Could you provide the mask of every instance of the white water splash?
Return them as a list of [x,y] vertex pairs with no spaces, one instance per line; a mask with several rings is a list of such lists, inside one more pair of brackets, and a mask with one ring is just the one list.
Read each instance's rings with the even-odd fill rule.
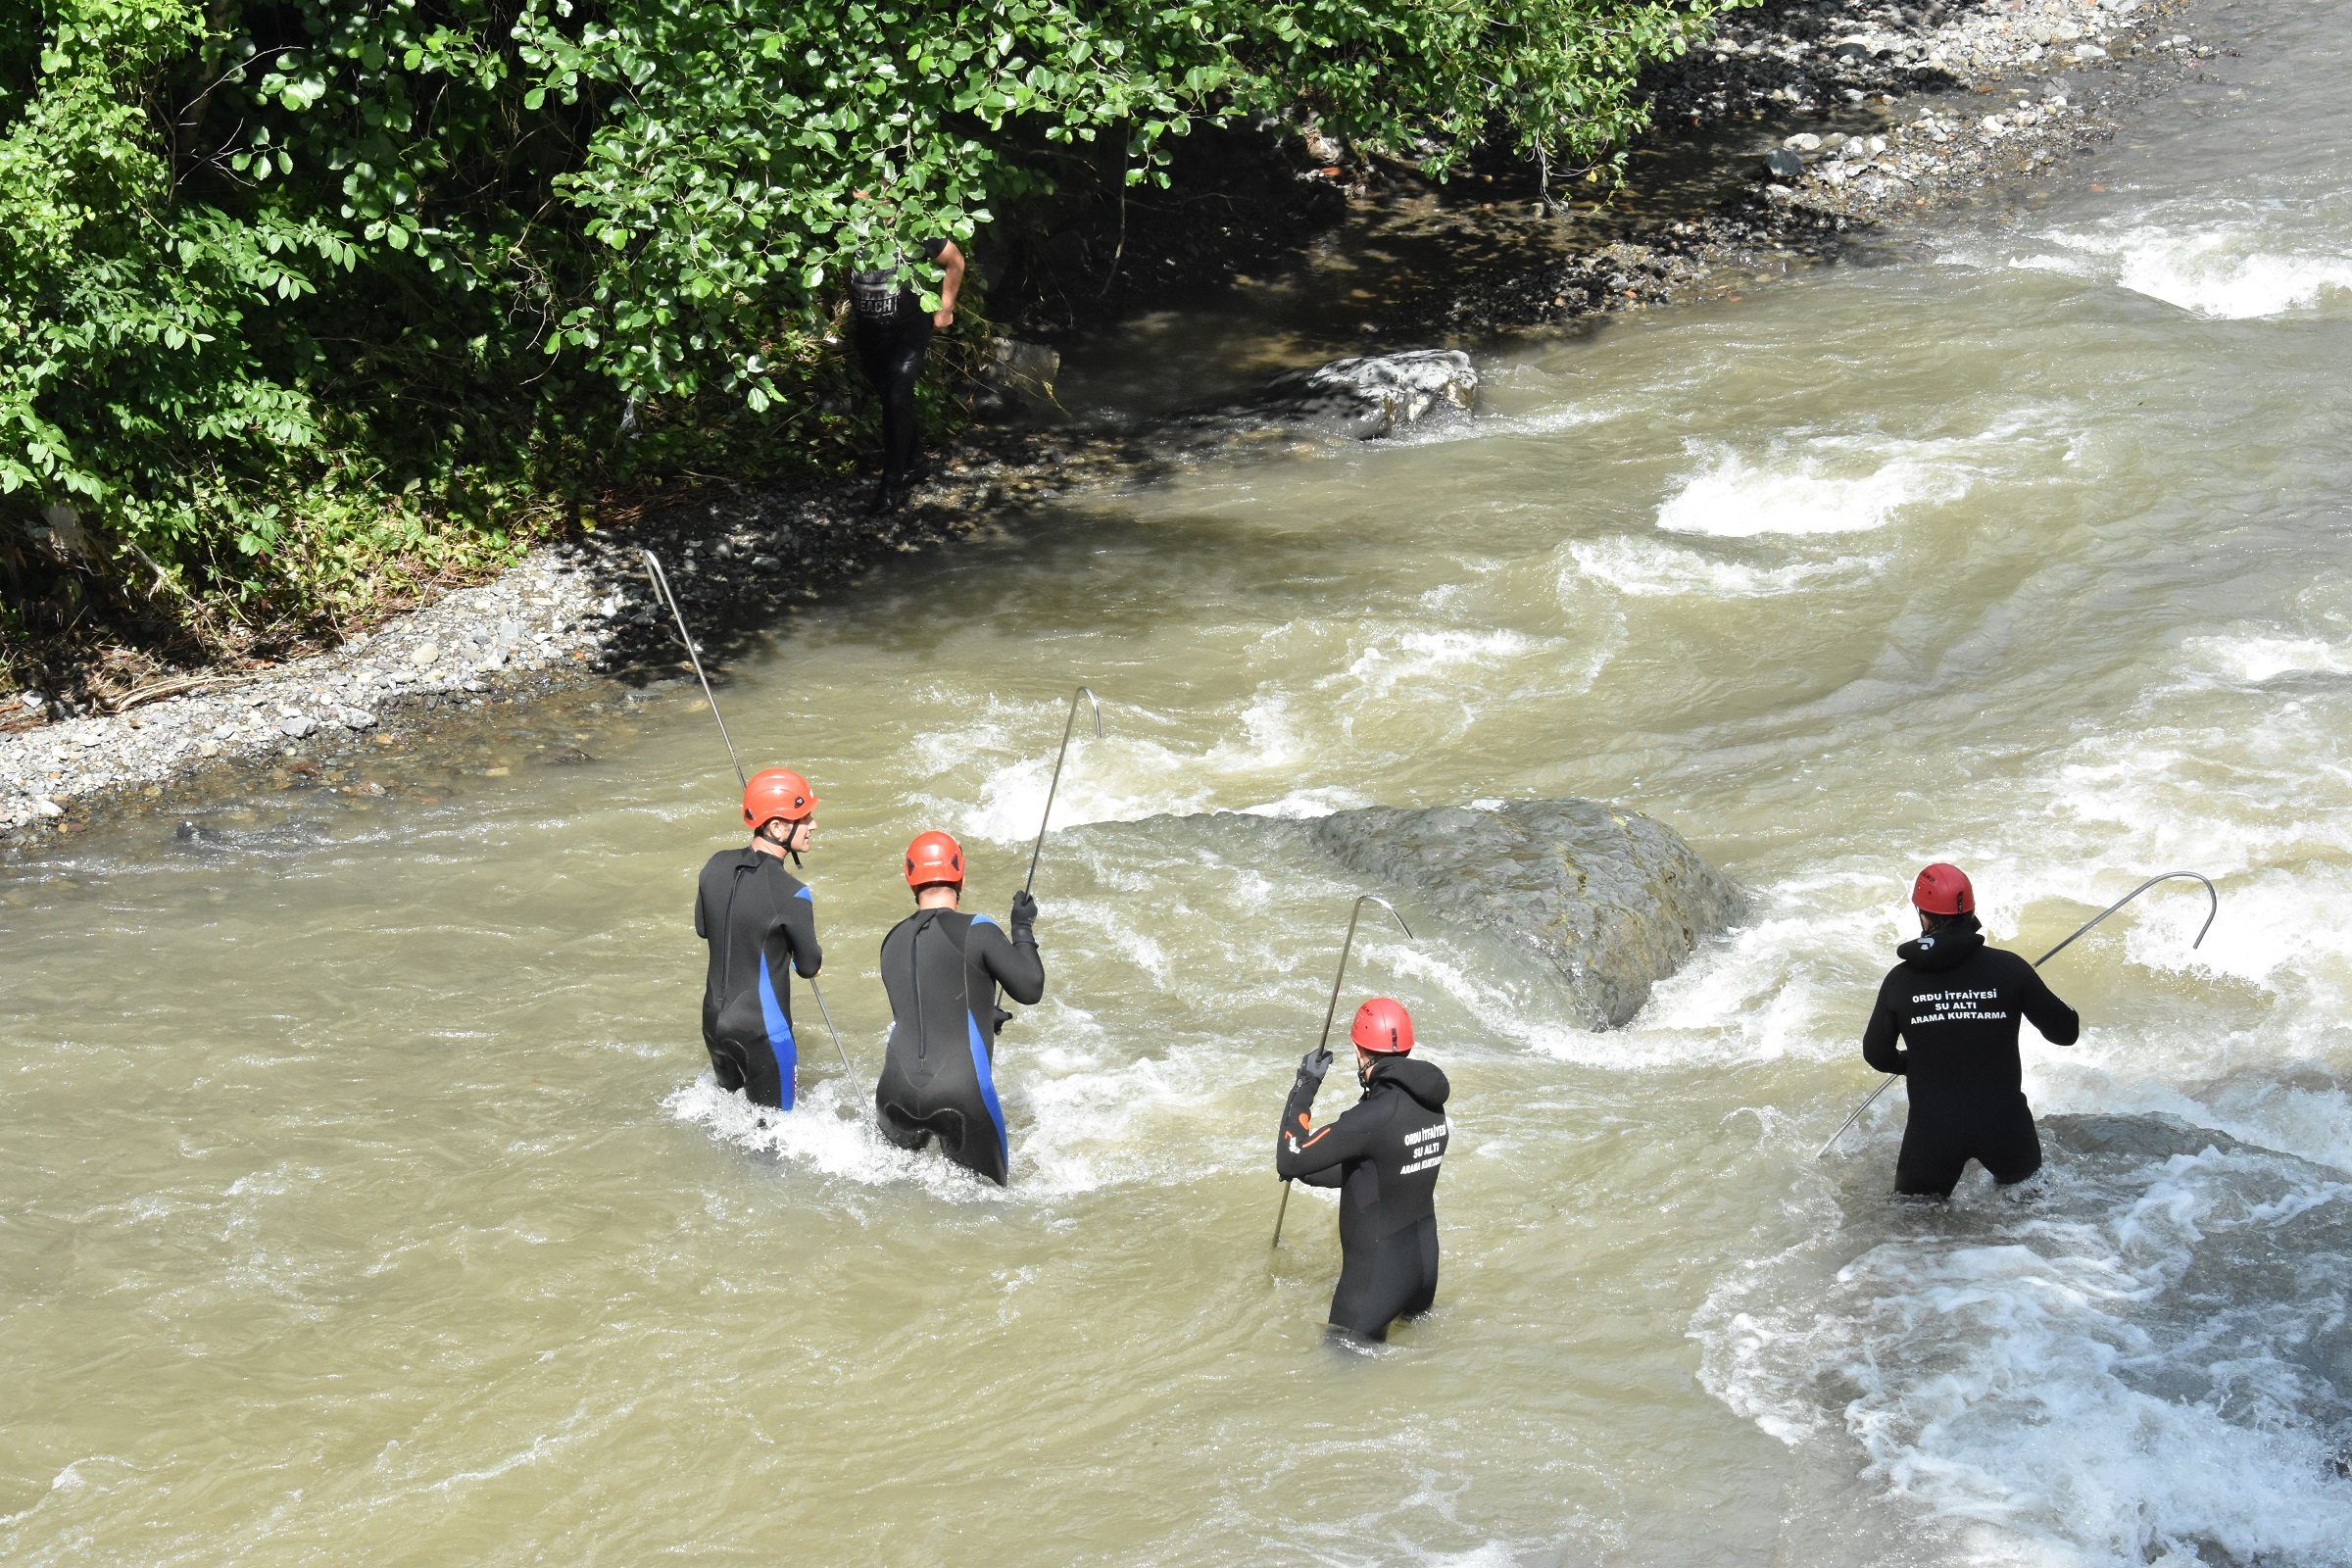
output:
[[1699,595],[1711,598],[1758,598],[1791,593],[1835,578],[1863,575],[1873,564],[1864,558],[1846,557],[1825,563],[1799,563],[1768,566],[1715,558],[1651,539],[1620,536],[1589,541],[1572,541],[1566,548],[1576,573],[1604,583],[1622,594],[1641,598]]
[[2152,222],[2111,232],[2091,230],[2060,231],[2044,236],[2059,249],[2013,260],[2012,266],[2095,278],[2209,318],[2235,320],[2276,318],[2352,299],[2352,256],[2311,249],[2258,221],[2234,220],[2187,227]]
[[1656,524],[1661,530],[1730,539],[1856,533],[1882,529],[1907,509],[1956,502],[1988,475],[2009,472],[2050,444],[2053,421],[2045,416],[2021,415],[2003,420],[1975,437],[1903,438],[1877,434],[1815,434],[1774,442],[1764,453],[1752,455],[1711,442],[1692,443],[1701,466],[1677,480],[1657,510]]
[[2227,678],[2259,684],[2285,675],[2313,673],[2339,674],[2352,673],[2352,647],[2313,637],[2251,634],[2235,636],[2203,636],[2190,638],[2182,644],[2183,653],[2201,666]]
[[[1706,1388],[1790,1447],[1841,1439],[1861,1448],[1867,1480],[1983,1531],[1976,1544],[2007,1559],[2083,1565],[2258,1561],[2308,1568],[2337,1564],[2352,1533],[2352,1492],[2333,1471],[2346,1402],[2303,1361],[2312,1338],[2340,1332],[2347,1264],[2335,1248],[2352,1222],[2352,1188],[2320,1169],[2255,1150],[2104,1156],[2058,1150],[2037,1197],[2022,1201],[1965,1187],[1949,1212],[1849,1198],[1844,1225],[1721,1283],[1693,1321]],[[2273,1277],[2263,1258],[2303,1254],[2300,1283]],[[2168,1142],[2193,1148],[2196,1135],[2184,1128]]]

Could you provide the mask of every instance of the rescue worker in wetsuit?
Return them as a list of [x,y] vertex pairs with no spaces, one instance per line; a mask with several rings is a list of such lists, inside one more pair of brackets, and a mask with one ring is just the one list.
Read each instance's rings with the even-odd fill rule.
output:
[[716,853],[700,875],[694,929],[709,945],[708,976],[702,1015],[704,1037],[718,1084],[725,1092],[743,1091],[754,1104],[790,1110],[794,1104],[797,1047],[791,1015],[791,974],[812,980],[822,965],[809,889],[784,867],[784,857],[799,858],[810,845],[818,801],[805,776],[777,767],[754,774],[743,792],[743,818],[754,834],[747,848]]
[[949,1158],[1003,1186],[1009,1182],[1008,1137],[993,1072],[994,1038],[1010,1015],[996,1006],[995,988],[1026,1006],[1041,1000],[1046,977],[1033,929],[1038,906],[1026,890],[1013,895],[1008,934],[987,916],[958,910],[965,867],[959,844],[944,831],[919,834],[905,853],[905,876],[916,899],[917,909],[884,937],[880,968],[895,1020],[875,1097],[881,1132],[900,1149],[918,1150],[935,1140]]
[[1415,1041],[1409,1014],[1397,1001],[1378,997],[1362,1004],[1351,1028],[1362,1097],[1337,1120],[1314,1129],[1309,1112],[1333,1054],[1321,1047],[1303,1056],[1277,1134],[1276,1166],[1280,1177],[1341,1190],[1339,1220],[1344,1261],[1328,1319],[1337,1330],[1374,1342],[1384,1342],[1394,1319],[1427,1313],[1434,1301],[1440,1262],[1433,1194],[1451,1129],[1444,1110],[1450,1085],[1437,1066],[1409,1058]]
[[853,340],[860,369],[882,402],[883,472],[871,509],[876,514],[894,512],[905,504],[921,439],[915,392],[922,363],[934,332],[952,327],[965,268],[964,256],[951,240],[925,241],[916,249],[943,268],[937,312],[924,312],[913,284],[916,274],[908,259],[901,256],[895,266],[853,272],[849,284],[854,317]]
[[1918,873],[1911,901],[1920,913],[1922,936],[1897,948],[1899,962],[1885,978],[1863,1037],[1863,1054],[1872,1067],[1905,1078],[1911,1107],[1897,1163],[1895,1191],[1910,1196],[1947,1199],[1973,1156],[2004,1187],[2024,1181],[2041,1168],[2041,1151],[2030,1106],[2023,1093],[2019,1041],[2021,1015],[2056,1046],[2071,1046],[2080,1037],[2080,1015],[2048,989],[2035,968],[2019,955],[1986,946],[1974,910],[1973,888],[1962,870],[1937,862]]

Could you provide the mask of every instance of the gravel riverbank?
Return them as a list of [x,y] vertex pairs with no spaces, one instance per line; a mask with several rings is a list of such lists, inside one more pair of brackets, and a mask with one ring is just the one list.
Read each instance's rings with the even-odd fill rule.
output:
[[[2001,180],[2048,172],[2070,149],[2106,135],[2131,100],[2192,72],[2217,46],[2190,36],[2177,7],[2143,0],[2022,0],[1916,5],[1841,2],[1735,13],[1713,44],[1658,74],[1654,143],[1701,171],[1594,227],[1537,211],[1436,209],[1414,220],[1474,230],[1518,261],[1445,294],[1444,316],[1402,307],[1376,325],[1394,348],[1434,336],[1457,343],[1751,283],[1756,272],[1844,244]],[[237,764],[312,769],[358,750],[401,746],[438,712],[526,701],[555,687],[676,662],[675,632],[649,593],[637,542],[657,542],[698,631],[714,650],[889,558],[992,526],[1055,498],[1113,489],[1223,451],[1190,426],[1117,431],[1065,427],[985,430],[944,458],[907,512],[881,521],[863,516],[864,481],[771,494],[707,486],[641,521],[546,548],[494,583],[460,590],[332,652],[259,672],[168,682],[110,714],[69,711],[41,692],[0,693],[0,844],[80,827],[103,806],[166,801],[175,778]],[[1681,158],[1686,138],[1705,153]]]

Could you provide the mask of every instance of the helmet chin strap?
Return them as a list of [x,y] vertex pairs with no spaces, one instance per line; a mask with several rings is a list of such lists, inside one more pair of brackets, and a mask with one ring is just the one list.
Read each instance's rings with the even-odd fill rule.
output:
[[[760,830],[758,836],[780,849],[782,854],[790,858],[796,869],[803,867],[800,852],[793,847],[793,840],[797,837],[800,823],[787,821],[781,818],[773,818],[769,824],[763,824]],[[767,829],[775,822],[784,822],[786,831],[781,838],[773,836]]]

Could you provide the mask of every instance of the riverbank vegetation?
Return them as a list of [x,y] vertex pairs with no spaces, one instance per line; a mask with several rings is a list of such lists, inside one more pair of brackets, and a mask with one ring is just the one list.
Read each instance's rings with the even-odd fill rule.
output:
[[1199,127],[1250,122],[1314,131],[1440,175],[1482,148],[1528,158],[1550,180],[1599,172],[1644,120],[1638,73],[1690,47],[1731,0],[0,0],[0,676],[93,653],[92,629],[181,660],[262,654],[321,639],[593,518],[601,498],[680,474],[755,478],[844,467],[862,444],[862,403],[829,332],[845,268],[891,265],[942,233],[988,258],[990,237],[1041,221],[1059,192],[1167,184],[1180,141]]

